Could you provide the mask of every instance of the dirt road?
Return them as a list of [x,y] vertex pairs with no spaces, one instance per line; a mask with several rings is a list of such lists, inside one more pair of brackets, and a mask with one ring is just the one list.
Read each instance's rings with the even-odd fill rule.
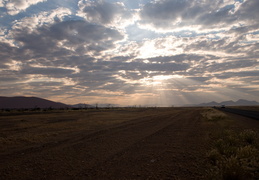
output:
[[[11,142],[5,142],[0,153],[1,164],[0,167],[0,179],[204,179],[204,177],[207,166],[205,155],[210,146],[211,139],[209,137],[211,125],[205,123],[201,115],[202,109],[196,108],[167,108],[163,109],[157,109],[127,110],[108,112],[80,112],[68,115],[54,114],[44,119],[44,114],[40,115],[14,116],[9,123],[4,122],[4,117],[1,117],[1,123],[2,130],[0,135]],[[12,138],[18,133],[23,134],[28,132],[30,137],[36,134],[34,141],[18,142],[14,143]],[[25,122],[30,123],[30,125],[20,127]],[[32,126],[32,121],[37,123]],[[61,117],[56,121],[55,117]],[[99,122],[99,124],[94,123],[91,121]],[[114,119],[115,114],[118,118]]]

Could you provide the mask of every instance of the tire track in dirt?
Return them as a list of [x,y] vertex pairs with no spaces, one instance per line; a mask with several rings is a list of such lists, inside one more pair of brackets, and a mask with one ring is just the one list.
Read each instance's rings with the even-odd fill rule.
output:
[[[106,126],[103,128],[96,130],[89,131],[89,130],[86,131],[82,130],[77,132],[73,132],[71,133],[67,136],[54,142],[49,142],[42,144],[42,143],[38,145],[33,145],[29,147],[24,147],[26,148],[15,150],[17,149],[13,149],[5,153],[0,154],[5,157],[9,157],[12,155],[19,154],[23,154],[41,151],[41,150],[45,150],[41,147],[46,147],[50,149],[61,146],[65,147],[70,146],[73,144],[79,143],[86,140],[100,137],[105,136],[106,132],[111,132],[115,133],[119,130],[120,131],[129,129],[131,127],[133,128],[137,126],[141,126],[141,124],[144,124],[154,120],[155,118],[157,121],[157,117],[153,114],[149,115],[146,115],[118,124],[115,125],[113,124],[109,126]],[[159,115],[160,118],[168,115]],[[42,125],[37,126],[41,128]],[[31,128],[35,128],[37,127],[33,127]]]
[[14,151],[9,157],[5,157],[2,162],[8,165],[4,168],[0,169],[0,173],[4,179],[35,179],[133,179],[173,179],[177,177],[184,179],[192,177],[201,179],[203,171],[202,159],[204,158],[204,144],[203,140],[204,136],[199,111],[192,109],[182,109],[179,110],[159,112],[144,116],[119,124],[107,127],[93,132],[85,131],[76,132],[69,134],[57,143],[51,144],[45,144],[45,147],[24,149],[22,153]]
[[201,121],[198,111],[190,112],[182,112],[180,116],[168,117],[167,121],[170,122],[168,125],[152,133],[141,140],[136,142],[127,148],[108,158],[107,160],[96,165],[91,172],[84,171],[84,175],[81,172],[77,178],[79,179],[85,175],[89,179],[176,179],[202,179],[204,174],[204,164],[201,160],[205,161],[204,157],[205,151],[206,153],[204,134],[200,125]]
[[[38,171],[42,174],[46,174],[42,177],[48,178],[59,177],[67,177],[80,169],[83,163],[86,167],[90,167],[100,161],[104,161],[110,155],[135,142],[136,138],[139,139],[154,131],[167,125],[168,122],[162,120],[158,123],[159,118],[163,118],[178,114],[178,112],[163,113],[158,116],[150,115],[132,120],[124,123],[91,133],[84,134],[84,132],[80,132],[71,134],[65,139],[59,142],[53,142],[39,146],[28,148],[21,151],[13,151],[7,155],[2,156],[2,162],[7,164],[15,158],[14,168],[8,167],[3,170],[8,174],[18,170],[18,167],[23,167],[25,163],[25,168],[29,171],[34,171],[34,173]],[[33,172],[23,173],[24,174],[30,174]],[[143,129],[146,125],[148,127]],[[50,165],[49,162],[53,162]],[[60,167],[61,163],[63,167]],[[39,169],[35,169],[36,166]],[[17,179],[21,179],[18,176]]]
[[[169,125],[173,123],[173,121],[168,121],[168,119],[172,120],[176,117],[182,115],[182,112],[176,112],[178,113],[172,112],[174,113],[169,113],[164,115],[147,117],[143,119],[138,119],[136,122],[127,124],[117,127],[106,130],[87,138],[83,138],[69,147],[74,149],[81,150],[82,154],[81,158],[82,157],[88,157],[85,162],[85,167],[77,176],[80,180],[86,172],[91,171],[101,164],[117,154],[121,153],[130,147],[134,144],[159,131],[160,131]],[[83,150],[87,148],[87,152]]]

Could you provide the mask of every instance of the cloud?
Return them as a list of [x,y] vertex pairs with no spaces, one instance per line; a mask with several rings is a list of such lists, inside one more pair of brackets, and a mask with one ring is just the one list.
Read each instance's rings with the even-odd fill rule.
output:
[[257,19],[259,18],[259,14],[258,10],[259,6],[259,2],[256,0],[246,0],[245,2],[240,5],[236,13],[240,18],[240,19],[245,21],[248,24],[252,24],[250,25],[256,24],[258,27],[258,23]]
[[92,23],[98,23],[98,24],[114,26],[123,25],[131,23],[132,22],[129,22],[132,17],[132,12],[125,8],[124,4],[121,2],[116,2],[112,3],[102,0],[98,0],[96,1],[79,1],[79,9],[80,7],[79,15],[85,17],[86,20]]
[[50,11],[46,12],[41,12],[37,14],[34,14],[30,17],[25,17],[21,19],[14,21],[13,24],[12,29],[22,29],[25,31],[31,32],[36,29],[44,25],[48,24],[52,24],[59,21],[63,21],[65,18],[66,17],[72,14],[72,12],[67,8],[59,7],[61,8],[54,9]]
[[[256,98],[258,87],[258,60],[259,38],[258,13],[257,8],[259,3],[255,0],[240,1],[232,0],[218,0],[214,1],[204,0],[172,0],[150,1],[137,9],[127,9],[129,4],[125,5],[118,1],[85,1],[81,0],[77,2],[61,1],[55,2],[55,6],[48,7],[51,1],[35,5],[37,1],[18,1],[24,4],[17,5],[15,13],[24,12],[13,16],[6,14],[1,20],[0,41],[0,95],[21,95],[38,96],[69,103],[82,101],[121,104],[148,103],[153,104],[166,102],[167,106],[178,102],[213,100],[233,97],[246,98],[244,97]],[[7,1],[2,4],[19,3],[15,1]],[[4,12],[9,10],[3,7]]]
[[258,11],[255,10],[258,9],[259,5],[257,0],[251,0],[241,3],[237,1],[232,0],[228,1],[224,1],[218,0],[212,1],[206,0],[202,1],[196,0],[192,1],[186,0],[163,0],[161,1],[155,1],[148,3],[141,9],[140,14],[140,19],[139,24],[150,28],[154,30],[167,31],[178,31],[182,29],[204,30],[212,30],[229,29],[235,26],[239,27],[241,22],[247,26],[253,24],[259,24],[256,20],[258,17]]
[[48,25],[44,25],[36,29],[32,33],[22,30],[24,29],[15,29],[13,33],[13,37],[15,41],[24,51],[29,50],[30,54],[50,56],[54,56],[73,54],[99,53],[106,50],[111,49],[115,47],[114,42],[124,39],[123,34],[116,30],[104,27],[104,26],[92,24],[88,22],[79,20],[75,20],[73,21],[68,21],[56,22],[53,24]]
[[4,42],[0,42],[0,65],[2,68],[7,67],[6,63],[10,63],[11,61],[20,58],[17,55],[19,54],[19,50],[14,47],[10,46],[9,44]]
[[190,63],[192,61],[199,61],[205,58],[204,56],[195,54],[177,54],[179,55],[165,56],[159,56],[151,58],[146,59],[151,62],[158,62],[162,63],[171,62],[179,62],[181,63],[186,62]]
[[21,11],[25,11],[26,9],[32,5],[34,5],[40,2],[43,2],[47,0],[7,0],[9,1],[5,2],[5,6],[7,10],[8,14],[13,15],[15,15],[21,12]]
[[53,76],[57,78],[58,77],[64,77],[64,75],[67,76],[67,74],[71,74],[76,73],[75,70],[71,69],[60,68],[52,67],[35,67],[27,66],[29,67],[24,67],[20,72],[20,73],[25,74],[33,74],[35,75],[39,74],[48,76],[53,77]]
[[4,7],[4,1],[0,1],[0,8],[3,7]]

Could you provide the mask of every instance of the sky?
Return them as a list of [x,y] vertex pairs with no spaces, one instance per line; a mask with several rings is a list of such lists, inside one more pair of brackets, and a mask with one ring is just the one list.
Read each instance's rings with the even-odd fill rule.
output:
[[259,101],[259,0],[111,0],[0,0],[0,96],[35,96],[69,104],[85,103],[90,104],[114,104],[122,106],[140,105],[145,106],[174,106],[207,102],[244,99]]

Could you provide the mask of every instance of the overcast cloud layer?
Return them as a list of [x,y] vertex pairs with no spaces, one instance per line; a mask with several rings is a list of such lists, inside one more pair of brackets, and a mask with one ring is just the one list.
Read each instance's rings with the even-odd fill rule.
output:
[[199,103],[211,101],[217,101],[245,99],[259,101],[259,0],[156,0],[152,1],[146,0],[127,1],[123,0],[79,0],[75,1],[65,0],[2,0],[0,6],[0,96],[36,96],[70,104],[79,103],[102,103],[128,105],[168,106]]

